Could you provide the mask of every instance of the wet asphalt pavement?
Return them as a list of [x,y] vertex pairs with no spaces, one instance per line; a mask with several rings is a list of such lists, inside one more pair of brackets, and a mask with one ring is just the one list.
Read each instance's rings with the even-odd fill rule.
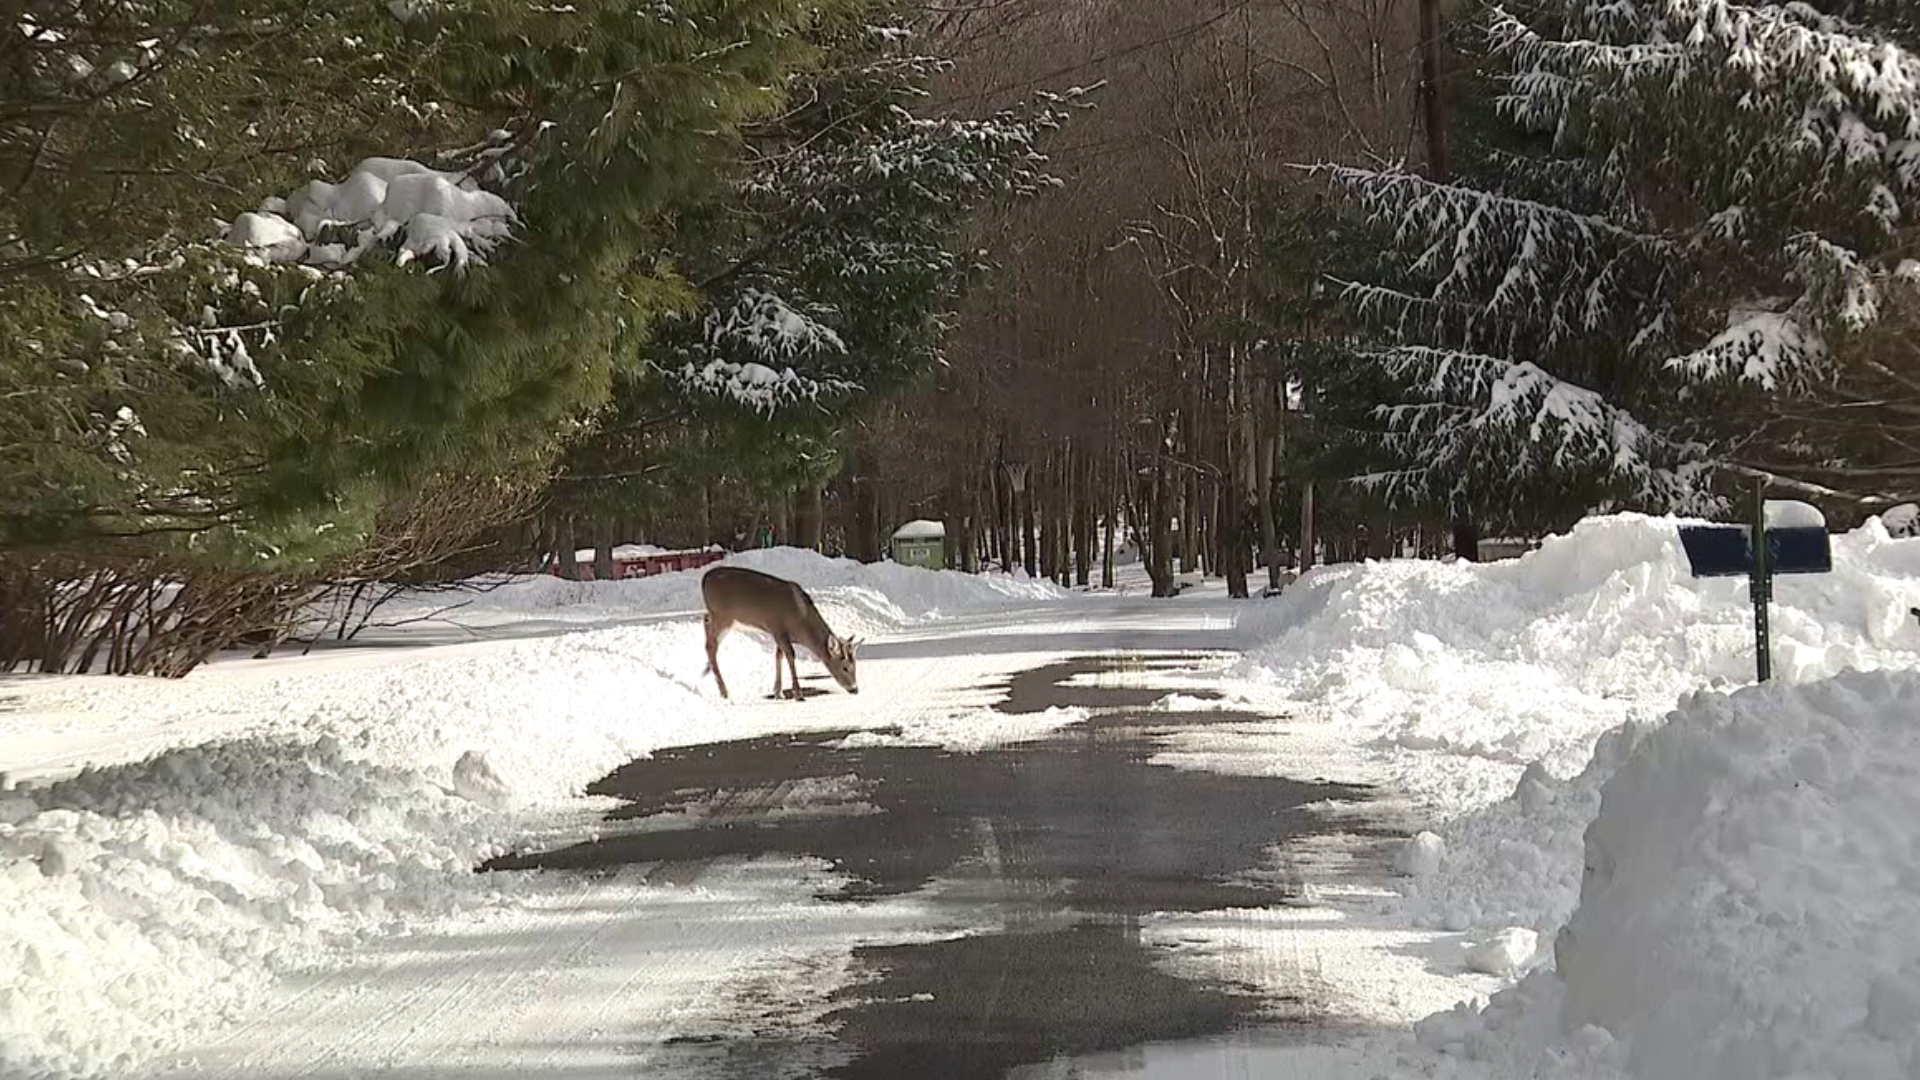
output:
[[[888,1080],[996,1080],[1014,1067],[1154,1042],[1223,1034],[1252,1025],[1274,1001],[1243,986],[1178,977],[1162,969],[1138,932],[1143,914],[1268,907],[1297,898],[1300,883],[1275,874],[1271,847],[1320,833],[1366,834],[1348,815],[1336,825],[1323,814],[1326,801],[1365,802],[1366,789],[1325,782],[1183,771],[1147,763],[1172,731],[1262,719],[1231,709],[1149,710],[1170,687],[1092,685],[1084,677],[1123,665],[1145,672],[1193,668],[1202,656],[1155,654],[1077,659],[1022,671],[1002,685],[1001,712],[1034,713],[1052,706],[1085,706],[1090,717],[1040,740],[967,754],[920,746],[836,746],[849,732],[811,733],[678,748],[623,766],[589,789],[624,801],[611,819],[636,819],[734,799],[726,813],[690,819],[687,827],[615,834],[558,849],[502,857],[482,869],[591,872],[630,863],[693,868],[712,860],[776,855],[821,858],[849,883],[822,898],[847,903],[915,893],[937,880],[965,879],[967,903],[998,912],[1001,929],[950,940],[860,947],[854,958],[864,977],[839,992],[824,1021],[837,1050],[831,1058],[778,1039],[702,1047],[702,1074],[748,1078],[781,1074]],[[809,782],[847,784],[878,812],[826,816],[757,814],[750,793],[786,792]]]

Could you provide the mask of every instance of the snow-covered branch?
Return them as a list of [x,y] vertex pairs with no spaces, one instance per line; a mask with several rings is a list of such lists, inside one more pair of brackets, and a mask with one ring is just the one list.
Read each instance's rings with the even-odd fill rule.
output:
[[1416,452],[1421,465],[1392,473],[1393,483],[1405,486],[1423,475],[1451,484],[1472,473],[1510,478],[1593,476],[1635,502],[1663,506],[1686,504],[1697,498],[1698,475],[1682,467],[1688,454],[1654,434],[1644,422],[1597,392],[1561,379],[1533,363],[1461,351],[1417,346],[1394,346],[1363,354],[1408,388],[1416,400],[1409,404],[1379,406],[1377,413],[1392,434]]
[[463,270],[471,263],[483,263],[495,248],[510,237],[517,220],[513,208],[502,196],[483,190],[471,174],[439,171],[409,160],[377,157],[362,160],[339,185],[315,179],[284,199],[270,199],[257,211],[241,214],[227,229],[226,240],[268,263],[294,262],[329,268],[349,267],[369,251],[390,243],[396,247],[395,261],[403,266],[416,259]]

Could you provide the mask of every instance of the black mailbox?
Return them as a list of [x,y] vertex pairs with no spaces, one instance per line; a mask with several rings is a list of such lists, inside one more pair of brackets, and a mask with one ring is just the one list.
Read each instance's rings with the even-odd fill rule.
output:
[[1830,537],[1826,529],[1819,526],[1774,527],[1767,530],[1769,567],[1774,574],[1802,574],[1831,572],[1832,568]]
[[[1757,678],[1763,683],[1771,674],[1769,614],[1773,577],[1780,574],[1817,574],[1832,570],[1831,540],[1823,524],[1764,527],[1767,514],[1762,485],[1756,481],[1753,500],[1755,526],[1708,525],[1680,527],[1680,538],[1694,577],[1748,576],[1754,610]],[[1756,559],[1752,537],[1763,527],[1766,548]]]
[[1678,531],[1693,575],[1697,577],[1748,576],[1753,566],[1749,529],[1737,526],[1685,526]]
[[[1749,527],[1711,525],[1682,527],[1679,532],[1693,575],[1698,577],[1749,576],[1754,570]],[[1805,574],[1830,572],[1832,568],[1830,538],[1825,528],[1817,526],[1771,527],[1766,531],[1768,546],[1768,569],[1771,574]]]

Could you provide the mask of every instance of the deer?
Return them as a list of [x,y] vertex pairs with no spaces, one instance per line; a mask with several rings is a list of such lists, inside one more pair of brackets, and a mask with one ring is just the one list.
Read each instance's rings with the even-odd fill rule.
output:
[[805,647],[825,664],[835,681],[850,694],[858,694],[855,653],[858,640],[841,638],[828,627],[808,593],[796,583],[747,568],[722,566],[707,571],[700,582],[705,608],[704,625],[708,666],[724,699],[730,696],[718,663],[718,649],[723,637],[737,623],[768,633],[776,645],[774,698],[785,698],[780,664],[784,657],[792,684],[792,700],[799,700],[802,694],[795,664],[795,643]]

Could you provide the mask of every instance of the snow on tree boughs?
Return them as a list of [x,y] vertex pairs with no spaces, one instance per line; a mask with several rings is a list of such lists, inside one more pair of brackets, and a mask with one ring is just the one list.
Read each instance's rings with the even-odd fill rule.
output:
[[301,262],[324,267],[349,266],[378,245],[397,240],[396,262],[404,266],[418,257],[463,271],[470,262],[482,263],[493,248],[510,236],[516,217],[512,207],[502,196],[483,190],[471,174],[439,171],[406,159],[374,157],[361,161],[339,185],[314,179],[285,199],[269,199],[259,210],[240,215],[227,231],[227,240],[270,262]]
[[1813,424],[1850,402],[1877,407],[1920,386],[1905,339],[1920,312],[1920,57],[1910,51],[1912,22],[1872,2],[1814,7],[1715,0],[1541,0],[1481,8],[1481,71],[1498,93],[1497,111],[1526,147],[1468,164],[1462,179],[1441,184],[1400,170],[1325,169],[1342,214],[1379,248],[1344,292],[1363,346],[1353,358],[1404,396],[1377,413],[1406,468],[1381,474],[1436,477],[1458,469],[1444,489],[1499,460],[1550,483],[1597,483],[1612,496],[1654,509],[1697,505],[1721,462],[1785,473],[1791,463],[1828,476],[1852,471],[1854,456],[1890,448],[1836,425],[1827,441],[1759,419],[1803,408]]
[[1635,417],[1593,391],[1558,378],[1534,364],[1478,354],[1404,345],[1365,354],[1398,379],[1424,390],[1426,401],[1378,407],[1394,442],[1400,442],[1418,465],[1361,476],[1363,486],[1424,499],[1445,498],[1464,480],[1501,480],[1535,483],[1576,475],[1601,475],[1628,501],[1687,509],[1705,508],[1696,495],[1697,467],[1689,462],[1689,448],[1669,445]]
[[1488,28],[1492,44],[1513,66],[1502,105],[1515,122],[1552,135],[1556,151],[1600,161],[1638,177],[1649,205],[1662,198],[1653,183],[1684,190],[1688,204],[1662,214],[1667,231],[1715,262],[1750,262],[1755,281],[1748,296],[1728,296],[1727,304],[1773,318],[1729,318],[1702,350],[1675,358],[1674,366],[1692,378],[1742,378],[1769,390],[1794,388],[1829,376],[1833,339],[1866,329],[1881,316],[1880,293],[1899,264],[1897,236],[1916,221],[1913,206],[1920,197],[1920,58],[1870,27],[1834,19],[1804,4],[1744,4],[1718,0],[1661,0],[1635,4],[1567,2],[1558,34],[1495,7]]
[[[984,267],[983,255],[965,241],[971,213],[994,200],[1031,196],[1057,186],[1038,144],[1078,107],[1077,95],[1038,94],[1030,103],[981,118],[915,113],[947,62],[906,49],[911,35],[897,27],[865,22],[828,44],[838,61],[797,77],[788,94],[803,104],[760,133],[757,157],[734,184],[737,201],[715,223],[714,234],[688,235],[679,243],[704,249],[688,261],[717,264],[702,283],[712,309],[703,320],[684,320],[666,343],[674,359],[655,365],[676,374],[676,389],[735,401],[764,416],[796,402],[822,407],[851,393],[880,393],[938,364],[949,317],[968,278]],[[761,377],[760,368],[782,373],[776,382]]]
[[[701,340],[685,347],[685,361],[665,372],[687,393],[720,397],[761,413],[855,389],[843,380],[803,375],[792,366],[795,362],[820,364],[845,351],[845,346],[836,332],[771,292],[748,288],[731,305],[711,310],[703,320]],[[729,360],[744,355],[753,359]]]

